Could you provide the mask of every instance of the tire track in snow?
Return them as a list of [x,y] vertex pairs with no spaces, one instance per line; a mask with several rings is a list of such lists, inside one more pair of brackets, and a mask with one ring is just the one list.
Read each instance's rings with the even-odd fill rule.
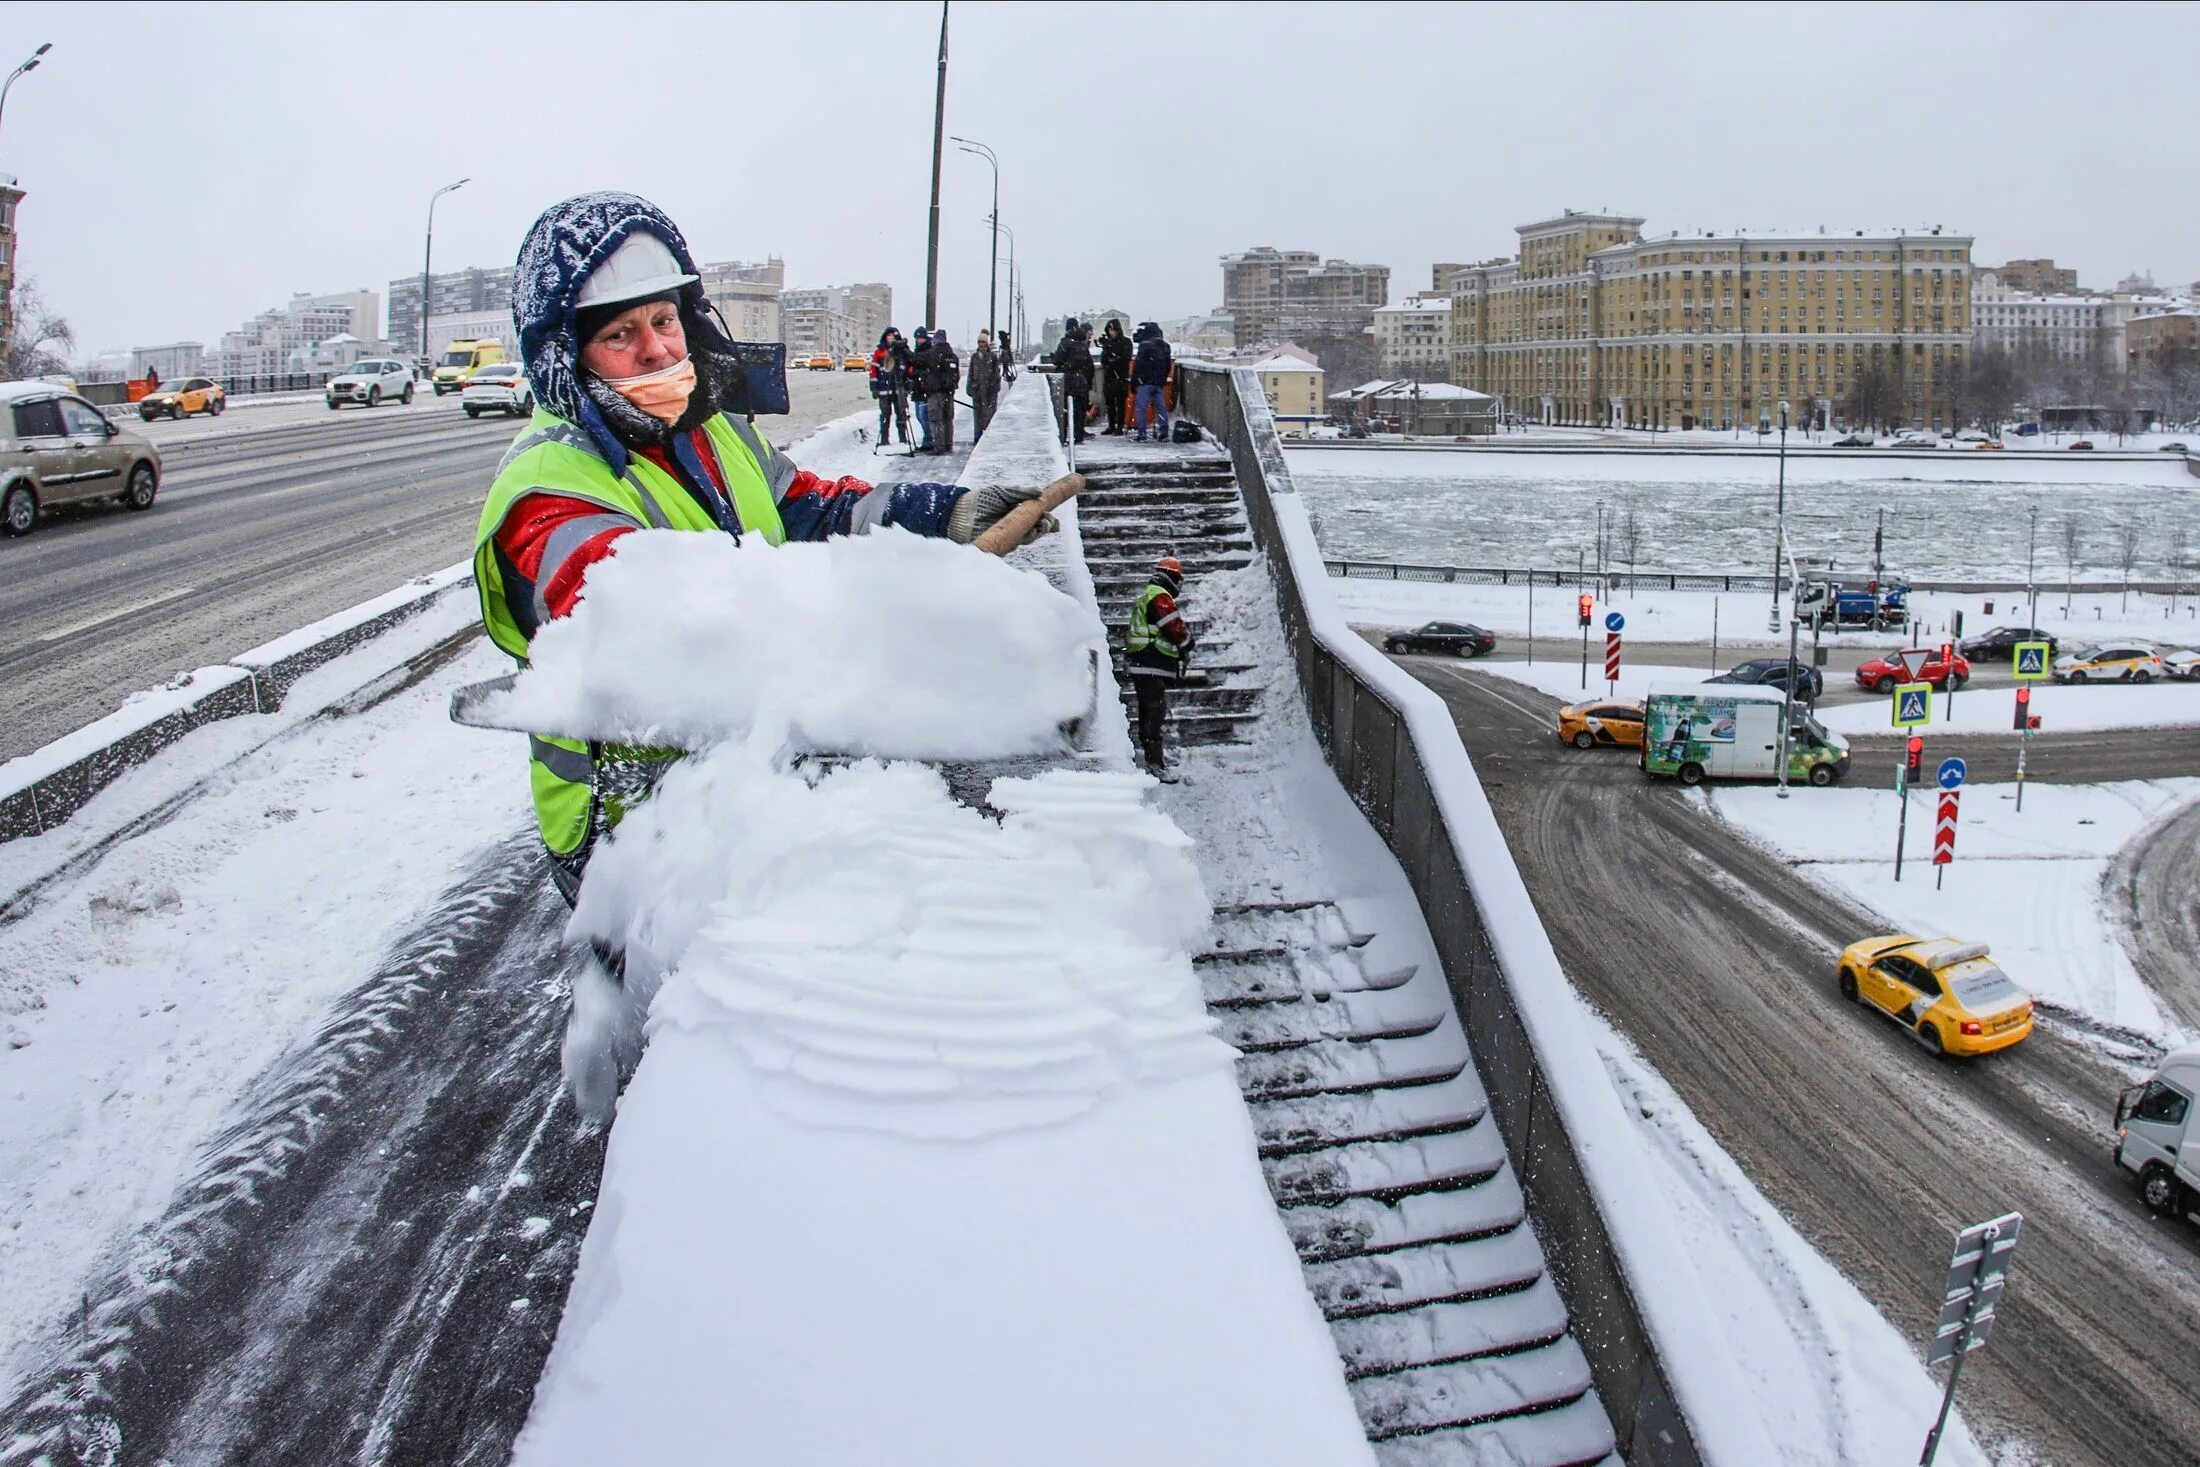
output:
[[303,1049],[249,1086],[236,1123],[207,1145],[202,1171],[180,1189],[165,1215],[125,1242],[43,1370],[0,1410],[0,1464],[109,1467],[126,1462],[295,1464],[504,1461],[553,1337],[602,1162],[602,1135],[575,1132],[563,1102],[557,1057],[565,979],[556,941],[565,911],[548,889],[532,832],[485,849]]

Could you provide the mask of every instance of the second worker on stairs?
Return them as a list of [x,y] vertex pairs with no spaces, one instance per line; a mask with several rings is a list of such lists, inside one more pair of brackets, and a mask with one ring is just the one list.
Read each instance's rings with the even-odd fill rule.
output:
[[1157,562],[1154,572],[1132,606],[1125,641],[1126,667],[1135,688],[1141,749],[1149,774],[1172,783],[1175,776],[1167,770],[1165,745],[1166,701],[1169,684],[1187,674],[1195,640],[1176,602],[1183,586],[1183,567],[1175,556],[1165,556]]

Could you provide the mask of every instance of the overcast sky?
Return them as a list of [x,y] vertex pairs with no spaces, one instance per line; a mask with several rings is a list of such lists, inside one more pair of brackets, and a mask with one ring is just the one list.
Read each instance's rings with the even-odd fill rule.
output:
[[[1511,253],[1512,226],[1574,207],[1645,215],[1649,232],[1692,227],[1941,225],[1977,236],[1977,259],[2051,255],[2097,287],[2142,268],[2166,284],[2200,278],[2191,99],[2160,65],[2200,43],[2200,6],[1890,6],[1014,5],[954,5],[948,130],[990,142],[1002,158],[1001,217],[1017,232],[1031,318],[1103,303],[1162,318],[1219,305],[1219,254],[1264,242],[1393,266],[1393,299],[1426,286],[1429,262]],[[786,257],[791,287],[886,278],[905,331],[921,318],[938,5],[493,5],[13,6],[0,10],[0,67],[46,40],[55,48],[7,97],[0,166],[25,186],[19,265],[76,324],[81,352],[192,339],[207,342],[293,292],[372,287],[419,269],[426,199],[441,183],[473,177],[437,208],[436,265],[504,265],[543,206],[586,188],[630,188],[665,206],[704,259]],[[984,316],[988,168],[950,147],[944,171],[941,316],[967,341]]]

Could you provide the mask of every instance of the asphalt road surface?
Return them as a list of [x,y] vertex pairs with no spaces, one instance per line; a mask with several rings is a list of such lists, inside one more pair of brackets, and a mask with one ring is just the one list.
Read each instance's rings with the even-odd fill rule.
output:
[[[2013,1429],[2057,1467],[2191,1467],[2200,1437],[2200,1400],[2190,1366],[2200,1355],[2200,1230],[2151,1217],[2108,1152],[2110,1108],[2145,1048],[2057,1014],[2017,1049],[1969,1063],[1934,1059],[1894,1024],[1841,1001],[1832,981],[1837,951],[1878,924],[1739,836],[1675,787],[1645,780],[1625,751],[1571,751],[1552,736],[1555,699],[1440,659],[1400,659],[1448,703],[1560,956],[1584,995],[1628,1035],[1783,1213],[1921,1350],[1952,1241],[1959,1227],[2016,1209],[2028,1218],[2024,1242],[1992,1345],[1967,1366],[1962,1387],[1967,1416],[1988,1439]],[[2049,755],[2059,739],[2036,743],[2034,768],[2053,767],[2052,778],[2090,781],[2164,772],[2145,738],[2124,734]],[[2141,900],[2192,920],[2193,888],[2155,898],[2151,863],[2177,884],[2194,877],[2190,829],[2182,853],[2167,833],[2139,855]],[[2200,769],[2187,742],[2181,773]]]
[[[455,398],[426,394],[410,405],[330,412],[319,399],[234,408],[221,417],[141,426],[161,446],[166,472],[155,508],[141,514],[103,506],[54,516],[24,539],[0,540],[0,685],[7,689],[0,760],[20,756],[113,710],[131,693],[235,654],[469,557],[476,518],[495,467],[519,425],[503,417],[465,418]],[[868,403],[863,373],[790,373],[794,413],[760,420],[769,438],[783,444]]]

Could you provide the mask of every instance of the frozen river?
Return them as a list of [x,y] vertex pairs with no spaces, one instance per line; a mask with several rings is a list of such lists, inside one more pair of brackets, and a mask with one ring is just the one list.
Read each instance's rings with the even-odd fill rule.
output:
[[[1645,456],[1298,449],[1287,452],[1293,478],[1316,516],[1322,547],[1331,557],[1474,566],[1572,567],[1581,551],[1594,563],[1599,504],[1605,508],[1608,561],[1623,566],[1628,558],[1617,526],[1632,509],[1640,527],[1639,565],[1683,571],[1768,571],[1772,555],[1777,460],[1769,457]],[[1841,569],[1869,567],[1876,516],[1885,511],[1887,566],[1919,579],[2022,578],[2036,509],[2038,575],[2044,580],[2065,574],[2065,523],[2077,531],[2079,574],[2112,579],[2120,573],[2121,526],[2140,531],[2134,578],[2168,578],[2182,538],[2187,569],[2200,557],[2200,482],[2179,461],[2070,463],[1950,452],[1945,459],[1788,459],[1787,510],[1790,542],[1797,556],[1828,559]]]

